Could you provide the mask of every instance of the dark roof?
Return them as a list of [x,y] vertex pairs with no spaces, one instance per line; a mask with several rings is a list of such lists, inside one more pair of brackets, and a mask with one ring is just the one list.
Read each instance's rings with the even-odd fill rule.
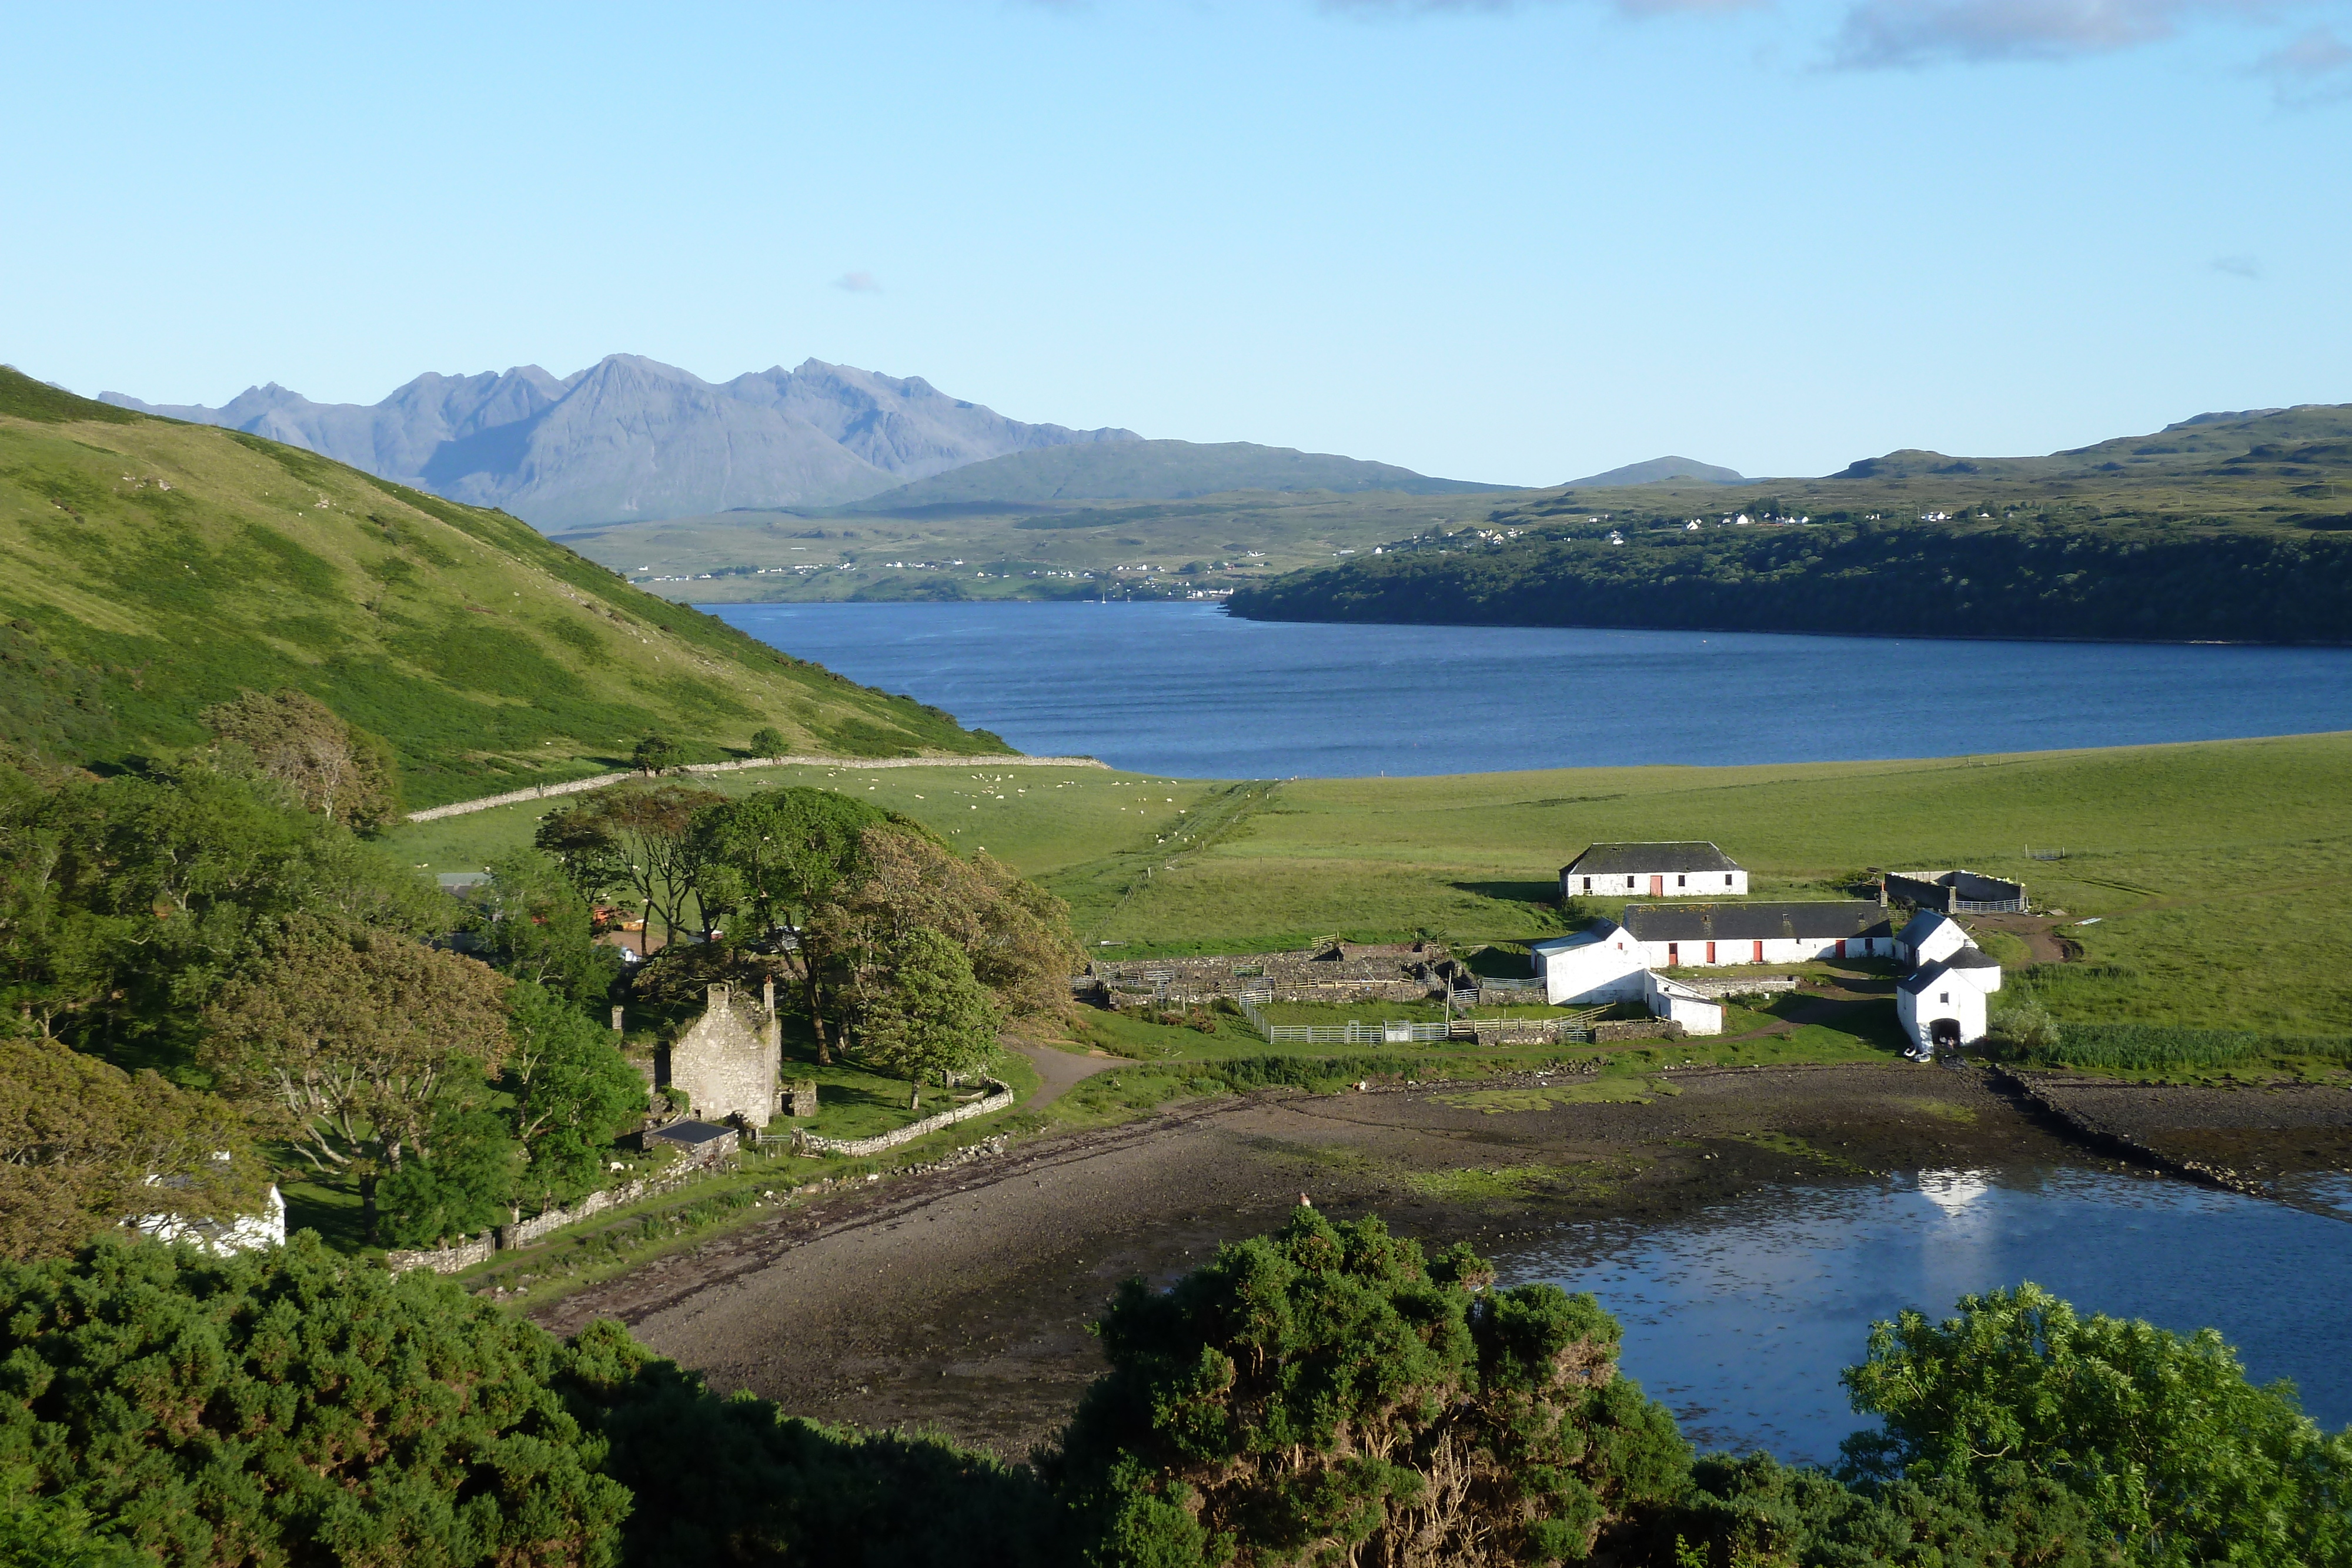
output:
[[1947,923],[1947,917],[1935,911],[1921,911],[1914,915],[1901,929],[1897,938],[1907,946],[1916,946],[1938,925]]
[[1628,905],[1622,924],[1640,941],[1756,940],[1828,940],[1888,936],[1893,933],[1887,914],[1874,901],[1842,900],[1835,901],[1653,904]]
[[1687,873],[1730,872],[1741,869],[1711,841],[1594,843],[1561,871],[1561,874],[1623,875],[1654,873]]
[[1999,968],[1998,963],[1974,946],[1970,946],[1960,949],[1947,958],[1921,967],[1899,981],[1900,989],[1916,995],[1923,993],[1927,988],[1952,971],[1967,969]]
[[691,1145],[706,1144],[734,1133],[734,1127],[686,1118],[646,1132],[646,1137]]

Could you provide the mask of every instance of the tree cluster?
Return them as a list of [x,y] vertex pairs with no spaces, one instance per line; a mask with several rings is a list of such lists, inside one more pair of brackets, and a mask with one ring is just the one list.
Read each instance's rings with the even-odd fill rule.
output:
[[822,1062],[848,1037],[877,1068],[908,1078],[918,1103],[924,1076],[968,1071],[984,1062],[1003,1019],[1067,1006],[1066,977],[1081,960],[1061,902],[985,854],[960,858],[913,821],[832,790],[793,787],[734,798],[669,783],[620,785],[589,794],[544,819],[536,840],[589,901],[644,910],[649,935],[658,924],[667,945],[633,977],[632,996],[661,1009],[695,1006],[709,982],[782,977],[811,1027]]
[[562,1343],[423,1271],[394,1277],[302,1240],[271,1254],[213,1261],[188,1249],[103,1243],[72,1259],[0,1266],[0,1568],[155,1562],[688,1566],[802,1562],[917,1568],[1139,1568],[1612,1563],[1623,1568],[2124,1568],[2352,1563],[2352,1435],[2320,1432],[2284,1386],[2254,1388],[2220,1342],[2073,1312],[2032,1287],[1968,1298],[1940,1324],[1913,1312],[1874,1327],[1866,1360],[1844,1375],[1856,1410],[1879,1418],[1835,1471],[1785,1466],[1762,1454],[1693,1457],[1664,1410],[1617,1371],[1618,1325],[1590,1299],[1540,1285],[1497,1289],[1489,1267],[1460,1245],[1431,1257],[1370,1221],[1335,1225],[1303,1208],[1281,1234],[1234,1243],[1164,1292],[1128,1284],[1098,1324],[1108,1365],[1058,1443],[1019,1469],[928,1436],[843,1432],[793,1418],[746,1394],[723,1399],[606,1322]]

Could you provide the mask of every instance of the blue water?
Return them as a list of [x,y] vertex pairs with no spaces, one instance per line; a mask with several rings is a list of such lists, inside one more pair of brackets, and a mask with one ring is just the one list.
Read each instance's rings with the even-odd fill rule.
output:
[[1867,1424],[1848,1407],[1836,1374],[1864,1358],[1869,1322],[1915,1305],[1940,1321],[1962,1295],[2031,1280],[2088,1312],[2143,1319],[2179,1333],[2217,1327],[2257,1383],[2291,1379],[2310,1416],[2332,1429],[2352,1422],[2352,1224],[2273,1202],[2154,1178],[2063,1168],[2004,1172],[1933,1172],[1881,1185],[1781,1188],[1743,1198],[1682,1223],[1638,1231],[1577,1226],[1545,1244],[1496,1258],[1506,1283],[1542,1279],[1593,1292],[1625,1329],[1622,1367],[1674,1410],[1686,1435],[1704,1448],[1769,1449],[1786,1461],[1833,1462],[1840,1438]]
[[1930,641],[1735,633],[1252,622],[1230,618],[1213,603],[1136,603],[717,605],[708,608],[747,632],[858,681],[932,703],[1034,755],[1087,754],[1137,771],[1187,778],[1349,777],[1633,764],[1707,765],[1967,755],[2352,729],[2352,650]]

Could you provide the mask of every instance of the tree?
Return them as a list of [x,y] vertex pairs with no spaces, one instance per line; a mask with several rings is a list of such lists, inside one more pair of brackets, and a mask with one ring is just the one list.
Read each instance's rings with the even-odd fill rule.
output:
[[595,1470],[604,1450],[554,1387],[567,1356],[554,1338],[424,1270],[394,1276],[374,1265],[335,1256],[306,1232],[282,1249],[213,1260],[185,1248],[105,1243],[73,1259],[0,1269],[0,1465],[27,1479],[37,1502],[68,1499],[148,1559],[180,1563],[431,1564],[445,1568],[614,1568],[628,1490]]
[[655,732],[646,735],[636,743],[632,754],[632,765],[646,777],[650,778],[681,765],[685,758],[683,749],[667,736]]
[[918,831],[890,824],[861,831],[857,876],[818,909],[812,921],[825,959],[839,969],[854,1004],[862,1007],[887,989],[890,970],[909,933],[919,927],[938,932],[965,949],[975,977],[991,991],[1002,1011],[1017,1017],[1049,1012],[1068,1007],[1067,977],[1085,960],[1068,929],[1066,904],[983,853],[966,861]]
[[359,1186],[367,1239],[373,1243],[380,1233],[379,1184],[410,1159],[432,1160],[451,1095],[465,1096],[502,1064],[508,1046],[504,995],[509,982],[474,959],[378,931],[305,923],[275,949],[269,962],[229,985],[208,1013],[207,1061],[232,1093],[276,1125],[299,1155],[323,1175],[353,1178]]
[[787,755],[788,743],[785,737],[773,727],[761,727],[751,733],[749,743],[751,755],[756,758],[771,758]]
[[603,1176],[614,1138],[645,1113],[648,1101],[645,1079],[614,1047],[612,1034],[549,989],[526,981],[517,983],[509,996],[509,1048],[502,1086],[512,1098],[515,1133],[526,1153],[521,1188],[543,1205],[563,1202],[593,1188]]
[[992,1055],[1001,1018],[987,990],[978,984],[962,949],[936,932],[919,926],[907,933],[895,957],[888,987],[866,1008],[860,1053],[876,1066],[910,1082],[910,1109],[919,1109],[922,1075],[935,1071],[944,1075],[977,1070]]
[[593,908],[556,860],[536,850],[518,850],[490,862],[488,880],[473,889],[467,899],[475,916],[470,926],[483,945],[482,956],[497,968],[514,978],[554,990],[583,1007],[593,1007],[606,997],[625,965],[618,949],[595,940]]
[[704,864],[726,868],[730,925],[739,931],[747,920],[761,936],[789,928],[797,938],[785,951],[815,1035],[821,1062],[831,1061],[824,1020],[825,933],[812,928],[812,913],[854,876],[860,864],[865,830],[891,823],[893,813],[833,790],[796,787],[760,792],[706,809],[696,821],[697,852]]
[[151,1071],[133,1075],[48,1039],[0,1040],[0,1258],[17,1260],[66,1255],[127,1218],[154,1214],[190,1219],[223,1218],[258,1208],[267,1182],[245,1126],[227,1103],[212,1095],[176,1088]]
[[1111,1370],[1089,1390],[1045,1469],[1049,1483],[1083,1514],[1097,1567],[1317,1561],[1380,1568],[1434,1563],[1510,1563],[1584,1560],[1602,1527],[1672,1500],[1684,1488],[1690,1455],[1667,1412],[1616,1371],[1618,1327],[1588,1294],[1571,1297],[1548,1283],[1494,1290],[1492,1268],[1459,1245],[1429,1262],[1415,1243],[1391,1237],[1376,1218],[1336,1225],[1302,1207],[1281,1235],[1223,1245],[1209,1264],[1164,1292],[1128,1281],[1097,1329]]
[[1957,1316],[1937,1325],[1914,1309],[1872,1326],[1867,1360],[1842,1375],[1857,1411],[1881,1416],[1884,1429],[1856,1434],[1843,1448],[1849,1475],[1865,1483],[1944,1481],[1981,1490],[1999,1483],[2005,1466],[2058,1484],[2087,1503],[2101,1532],[2120,1543],[2130,1561],[2153,1564],[2294,1563],[2317,1568],[2352,1564],[2352,1431],[2328,1436],[2302,1413],[2290,1385],[2251,1385],[2231,1349],[2210,1328],[2186,1338],[2139,1322],[2076,1314],[2067,1303],[2032,1284],[1962,1298]]
[[199,717],[218,742],[245,747],[261,773],[288,785],[307,809],[356,830],[372,831],[398,820],[401,809],[396,759],[387,740],[345,722],[323,703],[299,690],[283,689],[268,695],[246,690],[236,699],[205,708]]
[[517,1217],[514,1207],[523,1151],[514,1138],[508,1119],[488,1106],[480,1085],[457,1074],[436,1109],[427,1134],[381,1182],[375,1194],[385,1243],[395,1248],[419,1248],[476,1233]]
[[623,784],[591,792],[571,806],[551,813],[541,821],[535,839],[537,847],[552,854],[583,894],[591,898],[625,897],[639,904],[648,914],[648,936],[653,917],[662,920],[666,939],[680,930],[707,929],[709,925],[699,888],[706,866],[701,846],[692,831],[698,811],[725,802],[721,794],[677,785],[636,786]]

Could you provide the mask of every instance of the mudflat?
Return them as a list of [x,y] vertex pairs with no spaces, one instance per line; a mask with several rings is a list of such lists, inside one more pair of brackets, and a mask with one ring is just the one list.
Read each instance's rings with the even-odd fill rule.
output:
[[[1087,1328],[1123,1279],[1163,1283],[1204,1261],[1221,1242],[1278,1227],[1302,1197],[1338,1218],[1376,1213],[1404,1235],[1491,1247],[1580,1219],[1662,1223],[1757,1187],[1797,1182],[1870,1181],[1895,1169],[2106,1162],[2069,1142],[2064,1129],[1970,1070],[1892,1065],[1684,1070],[1638,1079],[1553,1075],[1314,1095],[1292,1092],[1193,1103],[1128,1126],[1021,1145],[999,1158],[783,1208],[701,1246],[549,1305],[538,1321],[566,1333],[596,1317],[618,1317],[652,1347],[705,1373],[716,1386],[760,1393],[795,1414],[856,1425],[932,1427],[1016,1459],[1054,1435],[1103,1365]],[[2246,1091],[2174,1091],[2184,1125],[2260,1113]]]

